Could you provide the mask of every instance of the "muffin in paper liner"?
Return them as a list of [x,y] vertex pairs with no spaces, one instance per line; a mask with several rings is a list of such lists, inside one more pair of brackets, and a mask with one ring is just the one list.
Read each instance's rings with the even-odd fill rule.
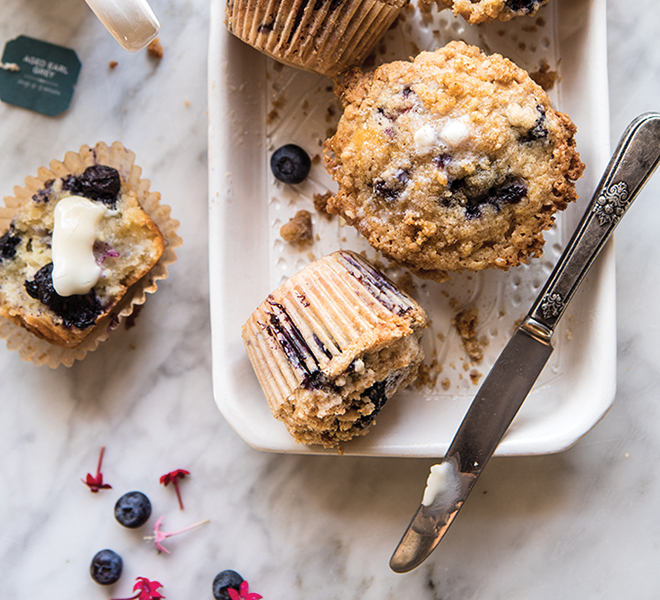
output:
[[227,0],[225,22],[230,32],[259,51],[285,64],[331,77],[335,77],[352,66],[361,64],[369,55],[379,40],[393,23],[408,0]]
[[146,294],[156,292],[159,280],[167,278],[169,265],[176,261],[176,249],[183,242],[176,232],[180,223],[170,217],[170,206],[160,204],[161,194],[150,190],[150,181],[141,177],[141,168],[134,164],[135,154],[116,141],[111,146],[100,142],[93,147],[83,145],[78,152],[67,152],[63,161],[53,160],[48,167],[39,167],[36,177],[27,176],[24,187],[15,186],[13,197],[4,197],[5,206],[0,208],[0,235],[5,234],[9,229],[14,216],[20,208],[49,186],[48,182],[71,175],[78,176],[91,166],[104,165],[116,169],[120,176],[122,184],[122,193],[126,190],[134,192],[139,205],[161,232],[164,243],[164,248],[160,257],[150,270],[128,288],[118,302],[89,329],[89,333],[76,347],[64,347],[41,338],[7,318],[0,318],[0,338],[5,340],[8,349],[19,353],[20,358],[38,365],[47,365],[53,369],[63,365],[69,367],[77,360],[81,360],[98,346],[122,320],[132,314],[136,307],[145,303]]
[[400,290],[361,256],[350,251],[340,250],[312,263],[288,280],[268,297],[254,312],[243,327],[242,333],[247,353],[274,416],[285,424],[289,432],[298,443],[319,444],[330,448],[368,432],[383,405],[398,390],[414,380],[423,357],[420,341],[426,322],[425,312],[415,300]]

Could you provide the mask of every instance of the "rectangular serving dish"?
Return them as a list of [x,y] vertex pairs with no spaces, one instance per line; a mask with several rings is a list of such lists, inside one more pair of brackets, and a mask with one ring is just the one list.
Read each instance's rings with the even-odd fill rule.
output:
[[[219,410],[238,434],[252,447],[276,452],[325,453],[322,448],[296,445],[282,424],[273,418],[246,355],[241,338],[241,325],[274,288],[311,261],[340,247],[363,251],[374,260],[379,259],[353,229],[314,212],[313,195],[336,189],[323,166],[321,143],[331,134],[341,111],[328,78],[279,65],[232,36],[224,26],[224,0],[212,0],[209,57],[209,252],[214,394]],[[344,455],[443,457],[478,386],[535,297],[573,231],[609,158],[609,116],[606,47],[606,0],[552,0],[534,17],[473,27],[445,11],[439,13],[411,7],[385,37],[375,53],[375,63],[406,58],[420,50],[431,49],[457,38],[504,55],[531,72],[545,70],[559,75],[549,92],[555,106],[569,115],[578,127],[577,145],[588,170],[578,183],[579,201],[559,216],[553,229],[546,233],[545,256],[507,272],[491,271],[456,276],[444,284],[415,280],[414,294],[430,315],[431,325],[424,339],[430,383],[400,391],[384,408],[369,434],[343,445]],[[555,352],[495,454],[501,456],[552,453],[567,449],[594,426],[612,404],[615,392],[616,341],[614,251],[610,242],[587,277],[554,336]],[[315,160],[309,179],[297,186],[280,185],[271,175],[268,163],[271,151],[289,141],[305,147]],[[450,319],[462,308],[476,308],[479,318],[477,334],[484,345],[484,359],[478,364],[470,363]],[[283,242],[278,235],[280,226],[302,208],[314,213],[314,244],[303,249]]]

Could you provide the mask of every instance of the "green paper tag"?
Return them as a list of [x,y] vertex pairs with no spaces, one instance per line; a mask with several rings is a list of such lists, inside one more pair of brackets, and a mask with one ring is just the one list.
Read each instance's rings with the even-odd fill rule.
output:
[[81,67],[81,62],[73,50],[25,36],[20,36],[6,44],[0,65],[0,99],[4,102],[38,112],[50,116],[57,116],[69,107]]

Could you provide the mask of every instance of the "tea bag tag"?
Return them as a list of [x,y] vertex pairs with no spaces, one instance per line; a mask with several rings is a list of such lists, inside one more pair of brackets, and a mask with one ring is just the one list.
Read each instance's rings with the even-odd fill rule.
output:
[[74,50],[22,35],[6,43],[0,64],[0,98],[3,102],[35,111],[48,116],[57,116],[69,107],[81,67],[81,63]]

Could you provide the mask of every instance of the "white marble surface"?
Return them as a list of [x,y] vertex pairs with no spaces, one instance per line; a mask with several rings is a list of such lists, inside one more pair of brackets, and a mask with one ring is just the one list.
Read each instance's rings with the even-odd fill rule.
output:
[[[6,195],[40,165],[86,143],[120,140],[137,154],[139,164],[180,221],[184,243],[170,276],[140,314],[134,328],[117,330],[100,349],[70,369],[37,368],[0,347],[0,598],[127,598],[137,575],[159,580],[168,600],[211,598],[211,582],[218,570],[234,568],[267,600],[338,599],[608,599],[656,597],[659,585],[660,489],[660,408],[655,387],[660,379],[660,357],[656,349],[659,268],[656,247],[660,210],[653,204],[660,193],[660,175],[651,181],[617,232],[618,390],[613,407],[596,428],[569,451],[552,456],[494,459],[441,547],[417,571],[395,576],[386,563],[420,497],[430,460],[276,455],[257,452],[243,443],[218,413],[212,397],[207,267],[206,60],[209,6],[205,0],[151,0],[163,26],[160,38],[166,51],[161,61],[122,51],[81,0],[2,0],[0,43],[24,34],[75,48],[83,65],[72,107],[59,118],[48,118],[0,103],[0,194]],[[641,112],[660,109],[660,49],[656,43],[660,12],[657,0],[608,0],[611,127],[613,144],[629,121]],[[151,497],[155,511],[149,525],[138,531],[123,530],[113,519],[112,509],[117,496],[137,488]],[[124,557],[124,574],[118,584],[105,589],[92,582],[87,571],[94,552],[110,546]],[[159,554],[142,538],[160,514],[168,531],[208,517],[210,524],[166,542],[172,555]],[[91,494],[79,480],[94,469],[100,444],[107,446],[103,472],[113,489]],[[158,485],[159,475],[183,467],[193,474],[181,484],[186,510],[178,510],[173,490]]]

